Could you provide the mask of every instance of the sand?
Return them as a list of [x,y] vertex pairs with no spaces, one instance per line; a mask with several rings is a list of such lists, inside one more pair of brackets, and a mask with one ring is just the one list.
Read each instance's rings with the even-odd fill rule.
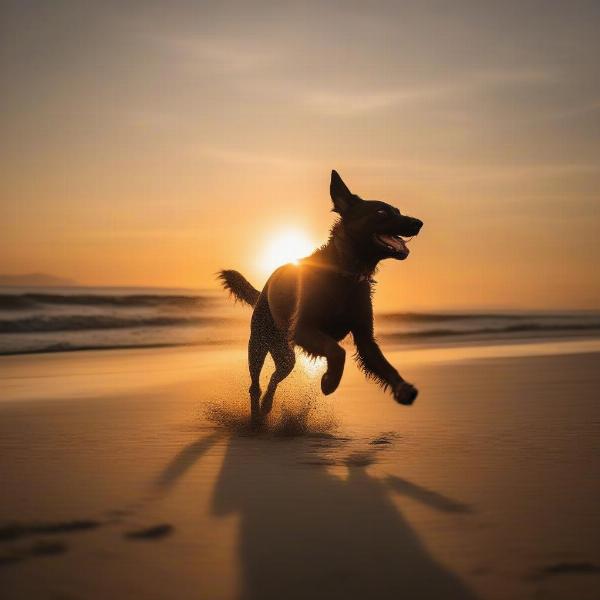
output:
[[90,352],[1,358],[0,372],[0,597],[8,599],[47,598],[65,599],[176,598],[180,599],[363,598],[455,599],[598,598],[600,593],[599,510],[600,357],[598,342],[547,342],[526,345],[388,351],[390,358],[422,392],[412,408],[398,406],[349,364],[340,389],[328,399],[317,394],[320,365],[299,365],[293,377],[281,386],[272,420],[259,435],[248,431],[245,417],[247,380],[243,349],[187,349]]

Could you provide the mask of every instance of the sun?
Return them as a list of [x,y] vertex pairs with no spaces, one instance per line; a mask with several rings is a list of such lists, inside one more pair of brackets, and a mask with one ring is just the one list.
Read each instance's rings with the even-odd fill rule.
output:
[[299,230],[293,229],[284,230],[279,232],[271,238],[262,255],[260,261],[260,268],[269,273],[281,265],[288,263],[295,263],[301,258],[310,254],[314,250],[315,245],[306,234]]

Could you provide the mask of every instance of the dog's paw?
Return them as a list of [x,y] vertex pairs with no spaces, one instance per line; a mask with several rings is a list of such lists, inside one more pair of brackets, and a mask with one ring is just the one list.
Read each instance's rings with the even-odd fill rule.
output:
[[401,381],[394,386],[393,391],[393,396],[395,400],[399,403],[403,405],[411,405],[414,401],[418,395],[418,391],[416,387],[409,383],[405,381]]
[[339,385],[341,377],[332,376],[328,369],[323,375],[321,379],[321,390],[324,395],[328,395],[332,393],[336,390]]

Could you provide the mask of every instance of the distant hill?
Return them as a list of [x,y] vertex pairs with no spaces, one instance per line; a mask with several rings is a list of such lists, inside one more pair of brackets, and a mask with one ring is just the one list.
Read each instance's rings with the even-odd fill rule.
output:
[[41,273],[33,273],[29,274],[9,275],[4,274],[0,274],[0,287],[14,286],[15,287],[66,287],[79,285],[76,281],[47,274]]

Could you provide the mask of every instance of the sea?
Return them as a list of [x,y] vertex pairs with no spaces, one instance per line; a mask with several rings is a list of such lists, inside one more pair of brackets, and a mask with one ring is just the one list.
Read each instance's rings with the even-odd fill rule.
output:
[[[250,309],[236,304],[221,291],[207,290],[136,288],[26,288],[0,287],[0,355],[77,351],[100,349],[239,344],[246,342],[249,332]],[[385,345],[416,346],[443,346],[476,343],[528,341],[555,338],[563,339],[589,337],[600,338],[600,311],[528,311],[489,310],[485,311],[395,312],[376,314],[377,338]]]

